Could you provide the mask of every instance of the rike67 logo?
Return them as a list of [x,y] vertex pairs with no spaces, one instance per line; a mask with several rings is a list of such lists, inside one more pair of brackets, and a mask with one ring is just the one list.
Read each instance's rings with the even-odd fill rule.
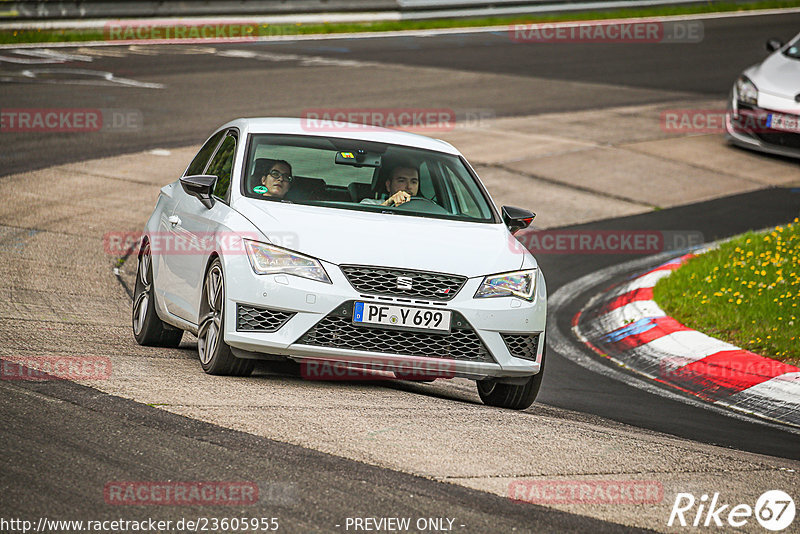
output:
[[716,491],[710,499],[708,494],[703,494],[698,500],[692,493],[678,493],[672,508],[667,526],[717,527],[740,528],[746,526],[754,517],[764,529],[777,532],[784,530],[793,523],[796,512],[795,504],[791,496],[780,490],[769,490],[760,495],[753,506],[744,503],[735,505],[723,502],[720,498],[720,494]]

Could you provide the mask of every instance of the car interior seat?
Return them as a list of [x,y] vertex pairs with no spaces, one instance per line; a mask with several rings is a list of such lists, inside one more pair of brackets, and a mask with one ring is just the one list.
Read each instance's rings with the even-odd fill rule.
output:
[[352,202],[357,203],[366,198],[376,198],[372,194],[372,184],[370,183],[353,182],[348,185],[348,191],[350,195]]

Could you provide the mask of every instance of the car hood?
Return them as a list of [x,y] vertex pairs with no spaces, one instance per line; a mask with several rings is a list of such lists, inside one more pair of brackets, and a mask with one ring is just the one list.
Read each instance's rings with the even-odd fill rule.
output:
[[747,74],[759,90],[773,95],[793,99],[800,90],[800,60],[788,58],[780,53],[774,53],[760,64],[748,69]]
[[345,264],[376,265],[451,273],[474,277],[520,269],[525,253],[503,224],[486,224],[331,208],[240,198],[235,208],[253,223],[273,243],[338,265]]

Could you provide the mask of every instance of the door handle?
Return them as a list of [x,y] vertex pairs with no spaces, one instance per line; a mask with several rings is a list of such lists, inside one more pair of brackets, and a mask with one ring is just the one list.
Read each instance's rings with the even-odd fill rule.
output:
[[173,215],[168,218],[169,223],[174,227],[181,224],[181,220],[178,216],[174,215]]

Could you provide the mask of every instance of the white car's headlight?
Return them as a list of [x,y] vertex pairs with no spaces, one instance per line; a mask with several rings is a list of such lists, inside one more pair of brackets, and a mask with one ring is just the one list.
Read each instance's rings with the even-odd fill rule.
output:
[[758,99],[758,90],[751,80],[745,76],[740,76],[736,82],[736,90],[739,101],[752,105],[757,105]]
[[258,274],[276,274],[280,273],[293,275],[327,283],[332,283],[326,272],[318,260],[313,258],[295,253],[270,245],[245,239],[245,248],[253,270]]
[[536,278],[537,269],[526,270],[500,274],[485,277],[474,298],[487,298],[494,297],[515,296],[529,301],[533,300],[535,294]]

